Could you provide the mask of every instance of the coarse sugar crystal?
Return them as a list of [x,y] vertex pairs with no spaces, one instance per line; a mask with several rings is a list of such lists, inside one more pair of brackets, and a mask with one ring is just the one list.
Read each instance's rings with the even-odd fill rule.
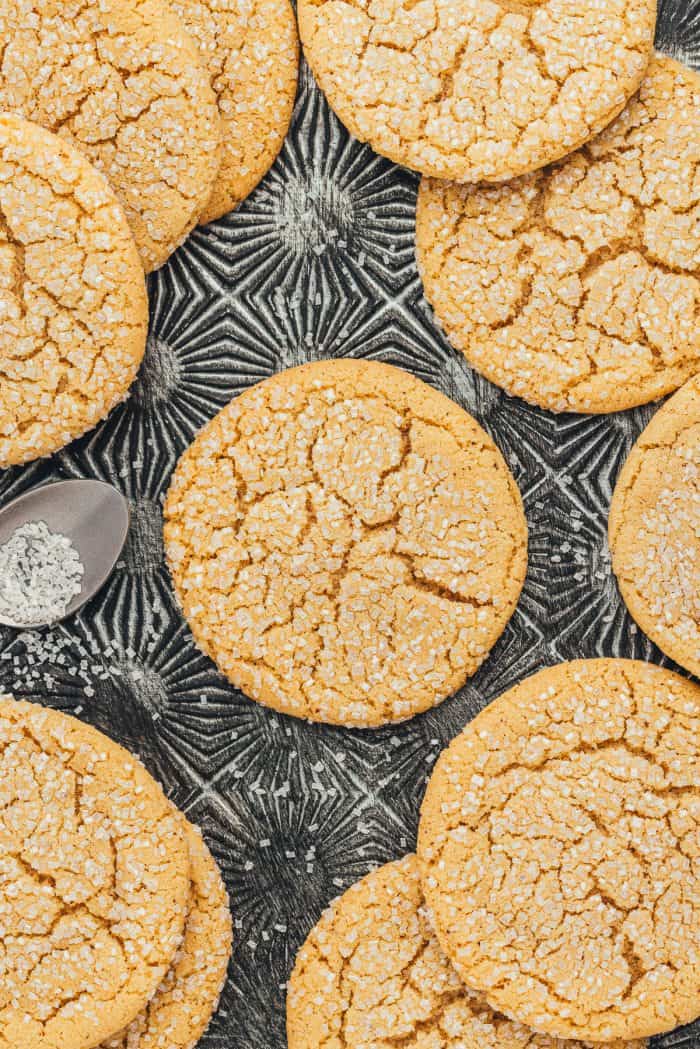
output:
[[0,620],[12,625],[27,626],[55,622],[64,615],[71,601],[81,591],[84,568],[78,553],[67,536],[51,531],[44,521],[30,521],[18,527],[0,548]]

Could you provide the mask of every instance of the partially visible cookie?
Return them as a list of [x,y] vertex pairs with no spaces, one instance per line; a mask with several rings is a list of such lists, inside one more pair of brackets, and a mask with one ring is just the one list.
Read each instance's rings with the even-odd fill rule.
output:
[[649,402],[674,390],[700,367],[700,184],[696,174],[700,158],[700,74],[666,57],[654,56],[640,90],[616,122],[584,148],[553,167],[501,186],[465,186],[423,179],[418,197],[416,249],[426,294],[447,337],[486,378],[527,401],[555,411],[610,412]]
[[440,942],[464,982],[482,992],[492,1007],[555,1037],[606,1041],[647,1037],[693,1021],[700,1011],[700,686],[654,665],[627,660],[602,659],[566,663],[540,671],[496,700],[472,721],[437,761],[422,807],[418,844],[423,888]]
[[223,216],[243,201],[265,175],[279,153],[290,123],[297,87],[298,59],[298,36],[295,16],[289,0],[172,0],[173,7],[198,45],[200,56],[217,97],[223,132],[222,163],[212,194],[199,219],[204,224]]
[[146,271],[157,269],[186,237],[209,200],[219,167],[221,132],[215,97],[199,60],[196,46],[164,0],[0,0],[0,38],[5,43],[0,79],[0,107],[40,124],[71,141],[106,175],[124,208]]
[[95,729],[57,711],[0,696],[0,941],[2,945],[2,980],[0,984],[0,1049],[88,1049],[123,1027],[149,1001],[169,967],[183,933],[189,880],[188,852],[180,821],[160,788],[137,759]]
[[198,829],[179,816],[185,831],[190,861],[190,894],[183,941],[163,982],[148,1005],[124,1031],[102,1043],[101,1049],[193,1049],[206,1030],[216,1009],[226,977],[232,942],[231,916],[227,892],[218,868]]
[[[300,950],[288,988],[287,1025],[289,1049],[316,1049],[320,1046],[342,1046],[346,1049],[391,1049],[398,1044],[407,1049],[584,1049],[593,1049],[592,1043],[559,1040],[533,1031],[492,1010],[483,998],[463,985],[435,937],[425,905],[416,857],[412,855],[381,867],[352,887],[326,911]],[[646,1042],[614,1042],[616,1049],[644,1049]]]
[[380,0],[352,3],[341,0],[298,0],[298,16],[305,55],[328,101],[353,135],[392,160],[430,176],[468,182],[501,180],[534,170],[571,152],[605,127],[618,114],[639,85],[649,59],[656,20],[656,0],[430,0]]
[[498,449],[473,418],[447,398],[402,370],[368,360],[326,360],[281,372],[241,394],[206,426],[178,463],[165,505],[165,544],[176,593],[198,644],[245,694],[282,712],[318,721],[364,728],[403,720],[441,702],[475,672],[501,634],[516,605],[526,572],[526,525],[518,489]]
[[660,409],[636,442],[619,476],[610,509],[609,537],[614,569],[624,600],[635,619],[648,636],[668,655],[700,678],[700,375],[696,375]]
[[122,209],[106,181],[77,149],[43,129],[14,115],[0,115],[0,441],[0,469],[51,454],[95,425],[126,395],[142,359],[147,337],[148,307],[143,270]]

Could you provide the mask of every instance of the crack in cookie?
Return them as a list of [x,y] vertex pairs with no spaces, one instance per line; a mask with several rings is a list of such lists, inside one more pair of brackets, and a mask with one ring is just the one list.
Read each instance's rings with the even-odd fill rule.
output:
[[11,1049],[86,1049],[125,1025],[151,997],[168,968],[183,933],[189,870],[187,850],[180,822],[162,792],[137,759],[91,727],[56,711],[0,696],[0,837],[3,843],[0,864],[0,1048]]
[[361,727],[401,720],[441,702],[475,672],[503,630],[517,602],[526,571],[526,527],[518,490],[496,446],[474,420],[448,399],[402,371],[372,361],[326,361],[283,372],[240,396],[205,428],[177,466],[165,508],[165,544],[177,595],[199,645],[234,683],[255,700],[299,717]]
[[584,0],[575,4],[568,0],[355,0],[300,0],[298,7],[300,31],[305,54],[329,102],[353,135],[390,159],[430,176],[461,181],[497,181],[532,171],[575,150],[618,115],[643,78],[653,41],[657,5],[650,0]]
[[41,125],[71,142],[108,178],[125,212],[147,272],[161,266],[194,226],[210,196],[220,164],[221,128],[214,96],[194,45],[176,16],[162,0],[132,0],[127,4],[114,0],[68,0],[58,3],[53,0],[4,0],[0,7],[0,39],[6,41],[0,74],[0,103],[2,108]]
[[567,663],[541,671],[495,701],[464,730],[438,761],[423,802],[418,844],[423,886],[441,944],[465,982],[481,991],[492,1006],[551,1036],[605,1041],[654,1035],[691,1021],[700,1014],[698,921],[698,831],[700,827],[700,688],[667,670],[634,661],[605,659]]
[[654,57],[639,92],[615,123],[580,151],[548,169],[498,187],[464,186],[424,178],[419,192],[416,239],[417,257],[426,295],[450,342],[463,352],[472,366],[510,393],[551,410],[601,412],[621,410],[659,398],[680,386],[700,365],[700,189],[696,175],[700,157],[700,76],[667,57]]
[[[289,1049],[509,1049],[593,1049],[591,1043],[556,1039],[536,1032],[492,1010],[483,997],[462,984],[434,934],[421,889],[417,858],[411,855],[370,873],[330,906],[310,934],[298,954],[288,988],[287,1025]],[[608,1049],[645,1049],[645,1041],[613,1043]]]
[[613,567],[625,602],[638,624],[665,653],[696,676],[700,676],[700,376],[694,376],[660,409],[636,442],[618,479],[610,509],[609,536]]
[[0,302],[4,319],[0,339],[0,468],[23,463],[52,453],[94,426],[126,395],[141,362],[146,345],[148,308],[143,270],[121,207],[105,180],[69,143],[20,118],[7,114],[0,117]]

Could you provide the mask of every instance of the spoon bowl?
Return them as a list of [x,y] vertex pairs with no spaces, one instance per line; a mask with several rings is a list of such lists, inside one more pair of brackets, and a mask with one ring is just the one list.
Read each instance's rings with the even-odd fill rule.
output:
[[18,497],[0,509],[0,548],[4,545],[18,528],[26,524],[43,522],[52,533],[57,533],[69,539],[79,557],[84,569],[80,591],[70,601],[61,615],[47,622],[15,622],[0,611],[0,623],[8,626],[30,629],[54,624],[70,616],[95,595],[109,577],[124,546],[129,528],[129,504],[123,495],[109,483],[92,480],[71,480],[42,485]]

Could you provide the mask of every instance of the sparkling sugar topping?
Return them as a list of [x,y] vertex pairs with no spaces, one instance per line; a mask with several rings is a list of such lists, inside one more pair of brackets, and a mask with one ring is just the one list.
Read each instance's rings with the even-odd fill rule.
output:
[[17,528],[0,548],[0,620],[16,625],[25,626],[54,622],[64,615],[72,599],[81,592],[84,567],[68,536],[51,531],[44,521],[31,521]]

